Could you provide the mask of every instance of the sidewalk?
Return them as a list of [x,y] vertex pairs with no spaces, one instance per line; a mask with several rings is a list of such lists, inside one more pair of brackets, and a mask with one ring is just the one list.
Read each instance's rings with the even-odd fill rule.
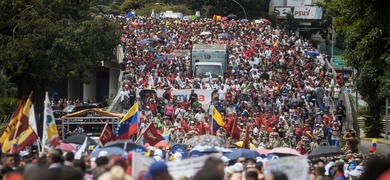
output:
[[[366,138],[363,130],[361,128],[360,130],[360,140],[367,141],[371,142],[374,138]],[[376,138],[378,143],[381,144],[390,146],[390,140],[386,140],[385,138]],[[383,137],[385,137],[385,134],[382,134]]]

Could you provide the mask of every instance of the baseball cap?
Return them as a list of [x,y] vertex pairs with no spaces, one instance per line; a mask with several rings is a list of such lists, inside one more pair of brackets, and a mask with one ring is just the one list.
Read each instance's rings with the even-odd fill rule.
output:
[[146,178],[152,178],[154,176],[161,174],[168,173],[168,166],[164,163],[166,162],[157,161],[159,162],[155,162],[149,167],[149,171],[143,176]]

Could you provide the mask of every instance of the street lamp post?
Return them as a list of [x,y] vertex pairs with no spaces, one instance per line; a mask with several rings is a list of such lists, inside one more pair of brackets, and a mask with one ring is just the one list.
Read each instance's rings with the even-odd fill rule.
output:
[[234,2],[239,5],[242,9],[245,15],[245,19],[247,19],[247,15],[245,10],[243,6],[238,2],[235,0],[231,0]]

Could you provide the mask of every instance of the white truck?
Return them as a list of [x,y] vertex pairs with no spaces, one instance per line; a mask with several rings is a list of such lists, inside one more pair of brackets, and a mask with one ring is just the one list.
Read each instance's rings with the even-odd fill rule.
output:
[[228,50],[227,45],[223,44],[194,44],[191,53],[191,59],[190,63],[191,67],[191,77],[204,80],[212,78],[213,79],[217,79],[220,75],[222,78],[227,71],[228,61]]

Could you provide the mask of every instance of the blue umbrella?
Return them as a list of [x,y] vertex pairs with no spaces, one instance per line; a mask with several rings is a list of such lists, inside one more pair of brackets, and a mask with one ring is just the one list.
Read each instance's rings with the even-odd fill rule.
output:
[[148,39],[144,39],[140,41],[139,40],[139,44],[145,44],[149,43]]
[[305,54],[312,56],[316,56],[321,55],[316,51],[309,51]]
[[261,155],[258,152],[247,149],[245,149],[239,148],[241,149],[237,149],[232,152],[228,154],[227,153],[227,157],[231,160],[235,160],[239,158],[240,157],[245,157],[247,159],[255,159]]
[[250,21],[247,19],[242,19],[241,22],[246,23]]
[[123,148],[115,147],[107,147],[105,148],[101,148],[97,149],[92,152],[91,157],[95,157],[97,158],[102,151],[103,151],[107,152],[103,154],[106,154],[106,156],[117,155],[121,155],[125,153],[125,150],[121,149]]
[[233,37],[229,34],[227,33],[222,33],[218,35],[221,37],[229,38]]
[[218,152],[229,153],[234,152],[230,149],[214,146],[197,146],[192,149],[190,150],[192,151],[207,152]]

